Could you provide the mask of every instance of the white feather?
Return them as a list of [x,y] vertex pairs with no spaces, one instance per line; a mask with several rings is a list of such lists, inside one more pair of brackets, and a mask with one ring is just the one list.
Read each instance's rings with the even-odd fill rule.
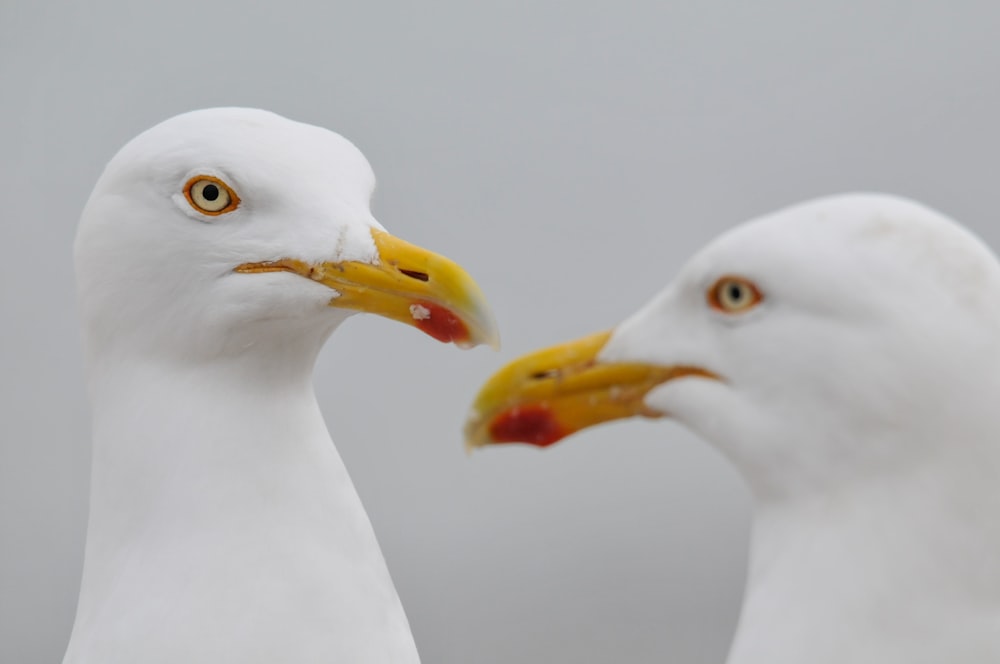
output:
[[[323,342],[348,313],[328,305],[330,289],[287,273],[244,275],[231,273],[236,264],[293,256],[306,260],[374,260],[368,199],[375,183],[369,165],[355,147],[336,134],[253,109],[214,109],[177,116],[135,138],[111,161],[86,205],[76,241],[76,263],[93,409],[93,476],[84,575],[75,625],[64,664],[331,663],[401,664],[419,662],[410,630],[367,517],[323,422],[311,385],[312,365]],[[214,218],[195,212],[179,192],[194,173],[223,177],[243,200],[237,211]]]
[[[989,249],[957,224],[914,202],[888,196],[855,194],[813,201],[740,226],[699,252],[660,296],[616,329],[601,358],[700,366],[722,376],[722,382],[689,377],[666,383],[646,396],[648,406],[672,415],[716,445],[740,469],[756,500],[747,596],[728,664],[941,664],[983,664],[1000,661],[1000,265]],[[726,315],[706,305],[706,289],[725,274],[754,280],[765,298],[757,308],[742,315]]]

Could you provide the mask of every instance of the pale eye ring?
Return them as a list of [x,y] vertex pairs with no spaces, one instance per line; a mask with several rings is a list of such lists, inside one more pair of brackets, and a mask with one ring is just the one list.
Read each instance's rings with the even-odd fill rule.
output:
[[238,207],[240,200],[234,190],[226,183],[217,177],[206,175],[199,175],[190,179],[184,187],[184,194],[189,204],[199,212],[209,215],[219,215],[233,211]]
[[761,292],[753,282],[745,278],[734,276],[724,276],[716,281],[707,294],[708,303],[713,308],[726,314],[737,314],[745,312],[757,306],[763,299]]

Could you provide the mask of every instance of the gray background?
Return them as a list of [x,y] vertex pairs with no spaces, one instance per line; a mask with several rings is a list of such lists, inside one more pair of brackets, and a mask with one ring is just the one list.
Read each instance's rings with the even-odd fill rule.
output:
[[[105,161],[132,135],[180,111],[216,105],[254,105],[339,131],[364,150],[379,177],[375,214],[393,233],[455,258],[473,273],[493,303],[505,339],[503,352],[460,352],[376,317],[355,317],[336,334],[320,359],[315,381],[328,422],[375,526],[426,663],[721,662],[738,613],[749,523],[748,496],[734,472],[708,447],[672,423],[628,422],[594,429],[546,452],[512,446],[465,457],[459,433],[465,410],[480,382],[504,361],[535,347],[612,326],[663,286],[686,257],[722,230],[754,215],[812,196],[854,189],[883,190],[915,197],[948,212],[1000,248],[1000,229],[995,225],[1000,7],[990,2],[607,2],[297,2],[39,2],[0,0],[0,294],[0,381],[0,662],[59,662],[72,623],[85,530],[89,442],[70,253],[76,218]],[[390,378],[365,369],[391,363]]]

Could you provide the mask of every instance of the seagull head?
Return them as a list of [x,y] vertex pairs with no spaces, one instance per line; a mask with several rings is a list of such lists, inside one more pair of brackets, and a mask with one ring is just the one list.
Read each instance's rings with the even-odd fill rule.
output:
[[743,224],[715,240],[691,259],[670,284],[646,306],[612,330],[532,353],[504,367],[481,389],[465,430],[469,447],[520,441],[544,447],[591,425],[632,416],[675,418],[719,447],[737,465],[758,494],[799,492],[898,467],[918,458],[936,455],[954,442],[953,431],[971,428],[996,407],[990,404],[998,374],[1000,267],[991,252],[975,237],[947,218],[914,202],[885,195],[851,194],[810,201]]
[[496,327],[486,300],[472,279],[454,262],[391,236],[373,217],[369,205],[375,182],[371,167],[356,146],[336,133],[255,109],[221,108],[191,112],[169,119],[131,140],[109,163],[85,206],[77,236],[75,254],[81,308],[90,350],[112,347],[139,352],[173,353],[200,358],[276,344],[295,344],[295,336],[314,339],[316,349],[342,319],[357,311],[371,312],[412,325],[438,339],[465,347],[499,343]]

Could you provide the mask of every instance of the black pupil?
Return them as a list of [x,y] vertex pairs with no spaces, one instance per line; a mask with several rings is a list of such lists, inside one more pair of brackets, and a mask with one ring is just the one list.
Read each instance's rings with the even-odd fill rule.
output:
[[204,187],[202,194],[205,199],[209,201],[214,201],[218,198],[220,193],[217,185],[213,184],[209,184]]
[[732,301],[737,302],[741,301],[744,295],[744,291],[742,286],[738,284],[731,284],[729,287],[729,296]]

